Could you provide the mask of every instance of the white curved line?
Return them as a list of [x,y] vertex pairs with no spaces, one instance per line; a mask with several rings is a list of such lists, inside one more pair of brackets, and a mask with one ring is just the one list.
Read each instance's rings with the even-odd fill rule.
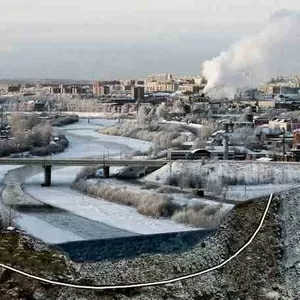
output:
[[247,248],[252,242],[260,230],[263,224],[267,214],[273,198],[273,194],[271,194],[268,201],[267,205],[261,219],[260,223],[258,227],[254,233],[247,242],[247,243],[242,246],[239,250],[230,257],[221,263],[213,267],[194,273],[188,275],[182,276],[172,279],[154,282],[133,284],[122,285],[94,286],[88,286],[59,282],[43,278],[33,275],[27,273],[1,263],[0,262],[0,266],[4,268],[12,271],[29,278],[37,280],[43,282],[55,285],[79,289],[100,290],[113,290],[120,289],[139,288],[155,286],[168,284],[173,283],[184,280],[189,279],[205,274],[221,268],[232,260]]

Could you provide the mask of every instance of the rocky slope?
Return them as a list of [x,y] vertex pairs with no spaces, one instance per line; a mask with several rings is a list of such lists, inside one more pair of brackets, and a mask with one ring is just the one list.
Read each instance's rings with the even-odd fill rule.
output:
[[[240,255],[221,269],[196,278],[160,287],[101,292],[68,289],[46,285],[17,276],[8,271],[0,272],[0,295],[5,295],[1,299],[19,299],[104,299],[108,300],[119,299],[182,299],[200,299],[300,299],[299,274],[299,242],[300,236],[298,232],[300,203],[299,198],[299,189],[275,196],[262,229],[249,247]],[[56,278],[63,281],[80,282],[84,284],[118,284],[142,282],[171,278],[201,270],[216,265],[236,252],[249,238],[257,228],[267,203],[268,198],[264,198],[238,205],[230,214],[219,230],[215,237],[209,238],[190,251],[178,254],[142,256],[134,259],[111,262],[102,262],[90,264],[74,264],[53,250],[45,252],[45,261],[41,252],[46,250],[29,249],[31,255],[25,254],[26,260],[14,259],[20,255],[15,254],[16,245],[23,245],[14,240],[14,247],[10,246],[10,242],[4,242],[7,237],[7,233],[1,235],[1,243],[0,260],[20,267],[24,267],[33,273],[44,275],[48,278]],[[58,269],[54,268],[52,263],[53,259],[59,259]]]

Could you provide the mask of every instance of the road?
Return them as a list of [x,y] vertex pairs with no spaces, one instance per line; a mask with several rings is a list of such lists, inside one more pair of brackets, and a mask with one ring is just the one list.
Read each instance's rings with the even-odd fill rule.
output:
[[96,158],[54,158],[48,157],[46,158],[4,158],[0,159],[0,165],[31,165],[54,166],[89,166],[93,165],[102,166],[115,166],[120,167],[124,166],[143,167],[161,167],[165,165],[171,161],[165,160],[152,160],[130,159],[118,159],[106,158],[102,159]]

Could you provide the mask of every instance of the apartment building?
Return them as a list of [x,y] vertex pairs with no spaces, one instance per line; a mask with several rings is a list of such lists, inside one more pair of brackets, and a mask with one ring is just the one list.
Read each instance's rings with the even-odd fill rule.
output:
[[151,74],[147,76],[147,81],[148,83],[153,82],[169,82],[173,80],[173,78],[172,74],[166,73],[162,73],[164,74]]
[[110,87],[106,85],[104,85],[99,81],[95,81],[94,83],[93,81],[92,91],[94,95],[99,96],[108,95],[110,92]]
[[132,86],[131,91],[131,95],[133,99],[138,100],[143,100],[144,98],[144,93],[145,91],[144,86]]
[[165,82],[167,83],[159,82],[148,82],[146,86],[146,90],[148,93],[159,92],[174,92],[178,90],[178,84],[174,82]]

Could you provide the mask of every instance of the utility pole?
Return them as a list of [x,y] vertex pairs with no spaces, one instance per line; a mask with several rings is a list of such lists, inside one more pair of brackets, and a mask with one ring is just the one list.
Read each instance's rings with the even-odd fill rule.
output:
[[285,130],[286,129],[282,128],[282,147],[283,155],[283,159],[285,159],[286,152],[285,143]]
[[229,148],[228,144],[229,142],[228,132],[225,132],[224,137],[224,155],[223,160],[228,160],[228,156]]
[[1,115],[1,132],[3,129],[3,125],[4,121],[3,118],[4,116],[3,105],[0,105]]

